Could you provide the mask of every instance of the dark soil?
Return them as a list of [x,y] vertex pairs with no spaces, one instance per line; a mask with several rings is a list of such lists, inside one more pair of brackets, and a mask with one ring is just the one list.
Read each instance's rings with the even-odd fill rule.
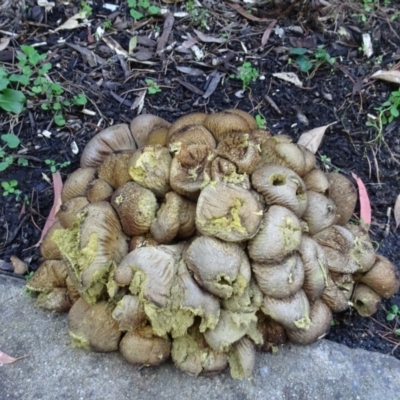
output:
[[[360,2],[351,3],[334,0],[325,3],[313,2],[318,8],[300,6],[305,2],[295,1],[289,8],[263,5],[249,7],[240,2],[251,14],[242,14],[221,0],[202,1],[203,8],[196,7],[199,17],[193,12],[186,16],[172,18],[173,13],[185,11],[185,3],[159,4],[171,13],[169,17],[152,17],[136,22],[132,20],[125,0],[117,1],[118,6],[115,12],[106,9],[101,1],[93,1],[89,27],[55,31],[58,26],[80,10],[80,1],[71,1],[67,6],[57,2],[53,10],[47,11],[28,0],[24,11],[16,0],[6,0],[8,7],[0,12],[0,31],[17,34],[0,54],[0,63],[9,71],[17,72],[16,57],[22,44],[35,45],[39,52],[48,54],[46,61],[53,65],[48,77],[64,87],[66,99],[83,92],[89,100],[85,108],[94,112],[93,117],[83,113],[82,107],[64,108],[65,127],[59,128],[53,121],[53,113],[40,109],[43,98],[31,97],[27,109],[18,116],[0,112],[1,133],[15,133],[21,141],[18,153],[28,159],[30,166],[22,167],[16,163],[0,174],[2,182],[16,179],[22,194],[17,198],[12,195],[2,197],[0,211],[0,257],[4,262],[0,274],[14,274],[8,264],[12,254],[29,263],[29,270],[35,270],[41,260],[36,246],[53,201],[50,168],[44,161],[50,159],[60,164],[70,160],[70,165],[60,170],[64,178],[78,167],[82,150],[91,137],[104,127],[123,122],[128,122],[139,113],[134,101],[151,79],[160,86],[161,92],[146,95],[141,113],[152,113],[171,121],[191,111],[213,112],[235,107],[263,117],[273,134],[288,134],[296,141],[303,131],[336,122],[327,132],[317,155],[322,168],[340,171],[351,179],[351,172],[356,173],[366,185],[371,202],[373,215],[370,233],[378,252],[387,257],[400,268],[400,238],[393,216],[394,203],[400,192],[400,117],[385,125],[379,138],[375,129],[367,126],[368,114],[377,115],[376,108],[388,100],[390,93],[399,89],[398,84],[370,79],[377,70],[400,69],[400,22],[398,1],[366,11]],[[371,318],[362,318],[353,310],[336,315],[328,339],[353,347],[359,347],[400,357],[400,336],[394,334],[398,320],[386,321],[387,310],[394,304],[400,305],[400,293],[388,300],[383,300],[378,312]],[[333,65],[326,62],[306,73],[300,71],[295,55],[289,53],[290,47],[308,48],[308,57],[312,60],[319,45],[336,61]],[[112,27],[106,31],[105,38],[114,40],[127,51],[132,37],[137,35],[137,44],[130,59],[117,55],[104,40],[96,41],[93,35],[107,21],[111,21]],[[243,91],[242,82],[232,77],[246,60],[257,70],[259,77]],[[304,85],[302,89],[271,75],[277,72],[295,72]],[[371,35],[374,54],[368,58],[362,51],[362,36],[365,32]],[[197,58],[188,46],[189,38],[195,39],[204,56]],[[216,39],[227,38],[224,43],[214,43],[196,35],[195,29]],[[262,45],[262,37],[274,19],[275,24],[266,43]],[[165,37],[166,22],[173,23],[171,33]],[[74,154],[71,146],[77,144],[79,154]],[[106,61],[95,62],[93,54]],[[43,134],[50,131],[50,138]]]

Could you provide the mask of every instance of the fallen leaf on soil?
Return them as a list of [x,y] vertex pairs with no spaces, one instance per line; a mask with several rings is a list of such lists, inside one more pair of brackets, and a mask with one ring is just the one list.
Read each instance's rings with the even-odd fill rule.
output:
[[86,10],[85,12],[83,10],[71,17],[65,22],[57,28],[56,27],[55,31],[64,30],[62,29],[70,30],[75,29],[83,25],[83,24],[78,21],[78,20],[82,20],[87,18]]
[[197,36],[202,42],[219,43],[225,43],[226,41],[226,39],[220,37],[216,37],[202,33],[202,32],[195,29],[193,29]]
[[299,79],[296,74],[295,74],[291,72],[284,72],[280,73],[275,73],[271,75],[279,79],[286,81],[295,85],[299,87],[303,87],[303,84]]
[[267,43],[269,38],[272,31],[272,30],[277,22],[277,21],[275,18],[268,26],[266,30],[265,30],[261,40],[261,46],[264,47],[266,43]]
[[176,69],[181,72],[185,74],[188,74],[192,76],[200,76],[205,75],[205,72],[203,70],[196,68],[181,66],[177,66]]
[[395,203],[394,210],[394,216],[396,224],[396,230],[400,224],[400,195],[398,195]]
[[10,356],[0,350],[0,366],[6,364],[10,364],[21,359],[28,357],[28,355],[26,355],[16,358]]
[[315,154],[319,147],[324,136],[326,129],[331,126],[337,123],[335,122],[334,122],[327,125],[319,127],[313,129],[303,133],[300,137],[297,143],[303,145],[313,153]]
[[356,174],[352,173],[353,178],[356,180],[358,188],[359,193],[360,209],[360,226],[368,231],[371,224],[371,209],[370,202],[367,191],[363,182]]
[[247,12],[238,4],[231,3],[227,2],[226,4],[237,11],[240,14],[246,18],[252,21],[271,21],[267,18],[260,18],[253,15]]
[[44,7],[47,12],[51,11],[55,6],[55,2],[49,2],[46,0],[37,0],[37,2],[38,6],[43,7]]
[[58,171],[52,174],[53,181],[54,199],[53,204],[46,222],[41,234],[39,241],[33,247],[38,247],[41,243],[45,235],[56,219],[56,214],[60,208],[61,202],[61,193],[63,185],[60,173]]
[[366,33],[362,35],[363,43],[363,51],[365,56],[369,58],[370,57],[373,55],[373,50],[371,38],[370,34]]
[[0,51],[2,51],[6,48],[7,48],[8,45],[10,41],[10,38],[3,38],[1,39],[0,40]]
[[387,71],[380,70],[376,72],[370,77],[383,80],[395,83],[400,84],[400,71],[395,70]]
[[143,108],[144,104],[145,97],[147,92],[147,89],[144,89],[137,92],[137,95],[131,107],[131,110],[138,108],[137,113],[140,114]]
[[122,48],[122,46],[116,41],[113,38],[109,37],[102,37],[102,39],[110,48],[116,52],[116,54],[121,55],[125,57],[128,57],[128,52]]

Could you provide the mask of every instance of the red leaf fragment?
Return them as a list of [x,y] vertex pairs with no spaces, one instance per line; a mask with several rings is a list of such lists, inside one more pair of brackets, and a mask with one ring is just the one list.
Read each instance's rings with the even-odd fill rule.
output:
[[21,359],[28,357],[28,355],[26,355],[16,358],[10,356],[0,350],[0,366],[6,364],[10,364]]
[[41,234],[39,241],[35,245],[37,248],[41,243],[45,235],[50,228],[56,220],[56,216],[55,216],[58,211],[61,204],[61,193],[63,185],[60,173],[58,171],[52,174],[53,183],[54,197],[53,204],[46,222]]
[[356,180],[358,188],[359,193],[360,209],[360,224],[362,228],[368,230],[371,224],[371,207],[370,202],[366,188],[362,180],[356,174],[352,173],[353,178]]

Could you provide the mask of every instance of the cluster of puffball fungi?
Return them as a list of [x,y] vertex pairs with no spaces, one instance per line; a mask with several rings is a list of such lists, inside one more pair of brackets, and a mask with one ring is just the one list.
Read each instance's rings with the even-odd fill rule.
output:
[[350,180],[337,173],[325,173],[317,167],[314,154],[285,135],[272,136],[268,131],[258,129],[255,119],[243,111],[233,109],[212,114],[194,113],[181,117],[171,124],[163,119],[152,115],[137,116],[130,124],[115,125],[102,131],[91,139],[82,153],[81,167],[69,176],[63,187],[58,218],[46,235],[41,246],[42,263],[27,285],[28,289],[39,292],[37,305],[56,312],[68,312],[68,326],[73,345],[97,352],[119,351],[128,362],[136,365],[155,366],[171,358],[179,369],[192,375],[219,373],[229,367],[233,378],[250,378],[254,367],[256,350],[270,350],[287,341],[303,345],[315,342],[329,331],[333,313],[353,307],[364,317],[376,311],[382,297],[389,298],[399,289],[396,267],[384,257],[376,254],[367,232],[358,225],[349,223],[357,201],[356,191]]

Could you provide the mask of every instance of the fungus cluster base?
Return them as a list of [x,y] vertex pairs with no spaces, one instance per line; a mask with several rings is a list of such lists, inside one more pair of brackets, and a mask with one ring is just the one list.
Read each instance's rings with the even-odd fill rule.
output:
[[27,285],[28,289],[39,293],[38,305],[49,310],[68,313],[69,332],[74,346],[101,352],[119,351],[131,364],[155,366],[171,358],[179,369],[193,375],[218,373],[229,367],[233,378],[251,378],[256,349],[268,350],[287,341],[307,346],[328,333],[333,313],[353,307],[363,316],[373,315],[382,297],[390,297],[399,289],[399,282],[395,266],[387,259],[375,253],[368,234],[357,225],[349,223],[357,201],[356,191],[350,180],[337,173],[325,173],[317,167],[314,154],[284,135],[273,136],[267,131],[258,129],[254,117],[237,109],[213,114],[196,113],[183,116],[172,124],[152,115],[139,116],[128,125],[116,125],[101,132],[88,143],[81,157],[81,168],[70,175],[64,185],[58,219],[48,232],[41,246],[43,262]]

